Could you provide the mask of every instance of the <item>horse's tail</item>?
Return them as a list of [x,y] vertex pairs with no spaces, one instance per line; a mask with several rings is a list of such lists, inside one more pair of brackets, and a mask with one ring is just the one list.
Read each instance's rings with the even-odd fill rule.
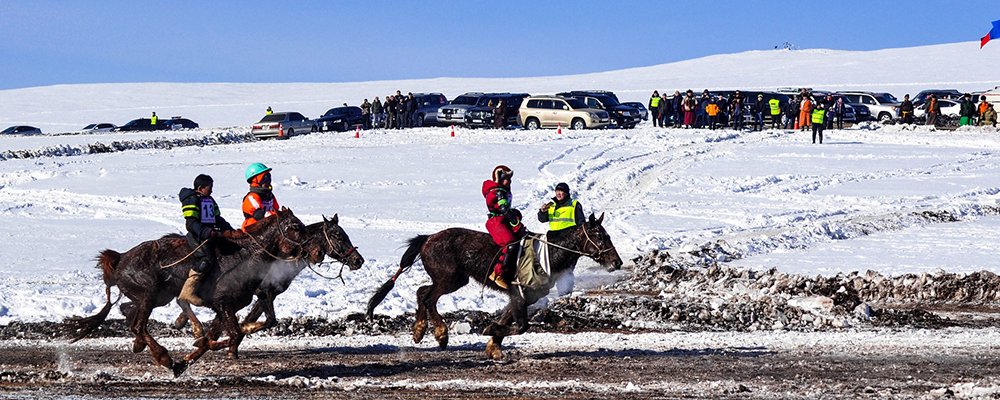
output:
[[106,319],[110,311],[113,304],[118,302],[121,298],[121,292],[114,302],[111,301],[111,287],[117,285],[114,276],[114,272],[121,258],[121,254],[113,250],[107,249],[100,253],[97,259],[98,262],[97,267],[102,270],[105,284],[106,304],[97,314],[89,317],[73,317],[67,318],[64,322],[66,326],[63,331],[65,336],[73,337],[69,343],[73,343],[87,336],[99,327]]
[[394,286],[396,280],[401,274],[410,269],[420,255],[420,251],[429,238],[429,235],[419,235],[412,238],[408,241],[409,246],[402,256],[399,269],[396,272],[388,281],[384,283],[368,302],[367,311],[366,315],[370,319],[373,315],[374,308],[381,303]]

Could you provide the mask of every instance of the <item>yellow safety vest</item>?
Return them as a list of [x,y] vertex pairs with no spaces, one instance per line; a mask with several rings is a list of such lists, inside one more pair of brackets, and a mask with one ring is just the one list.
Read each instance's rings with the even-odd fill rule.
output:
[[573,200],[569,205],[558,207],[555,205],[550,206],[548,210],[549,228],[550,231],[556,231],[576,226],[575,217],[575,212],[577,201]]
[[150,121],[151,119],[151,125],[156,125],[158,120],[158,117],[154,115],[152,115]]
[[811,122],[814,124],[821,124],[824,122],[826,110],[818,108],[815,108],[812,113]]
[[659,103],[661,99],[660,97],[651,97],[650,103],[650,107],[658,108],[659,107]]
[[772,99],[768,102],[770,109],[771,115],[781,115],[780,100],[776,99]]

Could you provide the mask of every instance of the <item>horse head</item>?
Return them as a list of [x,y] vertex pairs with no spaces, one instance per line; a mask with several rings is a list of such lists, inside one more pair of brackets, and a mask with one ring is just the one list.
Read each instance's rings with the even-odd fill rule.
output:
[[350,270],[356,270],[362,267],[365,260],[360,254],[352,243],[349,237],[339,224],[339,218],[336,213],[331,220],[323,216],[322,231],[323,236],[321,240],[323,249],[326,255],[348,266]]
[[289,257],[300,257],[304,249],[303,245],[306,238],[306,228],[290,209],[284,207],[256,223],[245,228],[243,232],[235,231],[230,238],[235,239],[246,235],[259,246],[263,247],[266,253],[268,248],[279,253],[274,255],[280,258]]
[[592,212],[581,230],[583,246],[581,251],[605,267],[608,271],[612,271],[620,269],[623,263],[610,237],[602,225],[604,213],[597,219]]

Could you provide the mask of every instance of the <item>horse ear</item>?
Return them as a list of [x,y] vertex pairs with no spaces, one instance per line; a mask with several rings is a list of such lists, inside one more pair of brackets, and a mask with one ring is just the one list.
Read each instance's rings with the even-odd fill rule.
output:
[[328,222],[328,220],[325,215],[324,213],[322,216],[322,219],[324,223]]
[[595,221],[595,216],[592,212],[589,216],[588,221],[588,223],[593,224]]
[[333,224],[336,225],[339,223],[339,214],[335,213],[335,214],[331,221],[332,221]]
[[596,221],[596,223],[599,225],[601,225],[603,221],[604,217],[604,213],[603,211],[601,215]]

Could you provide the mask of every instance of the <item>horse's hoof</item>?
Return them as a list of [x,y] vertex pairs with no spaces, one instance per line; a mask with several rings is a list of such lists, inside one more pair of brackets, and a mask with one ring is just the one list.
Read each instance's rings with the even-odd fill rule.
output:
[[132,352],[135,353],[139,353],[143,352],[146,348],[147,346],[145,342],[135,341],[133,344],[132,348]]
[[503,359],[503,354],[500,348],[500,346],[495,344],[492,338],[487,342],[486,349],[487,356],[494,360],[499,361]]
[[413,339],[414,343],[420,343],[424,337],[426,332],[426,320],[420,320],[415,323],[413,329]]
[[446,349],[449,339],[448,333],[447,326],[442,324],[435,327],[435,338],[438,342],[441,349]]
[[442,338],[437,338],[438,343],[441,350],[443,350],[447,348],[449,340],[449,336],[446,336]]
[[187,368],[189,364],[186,360],[182,360],[174,363],[172,368],[174,375],[175,378],[179,377]]

